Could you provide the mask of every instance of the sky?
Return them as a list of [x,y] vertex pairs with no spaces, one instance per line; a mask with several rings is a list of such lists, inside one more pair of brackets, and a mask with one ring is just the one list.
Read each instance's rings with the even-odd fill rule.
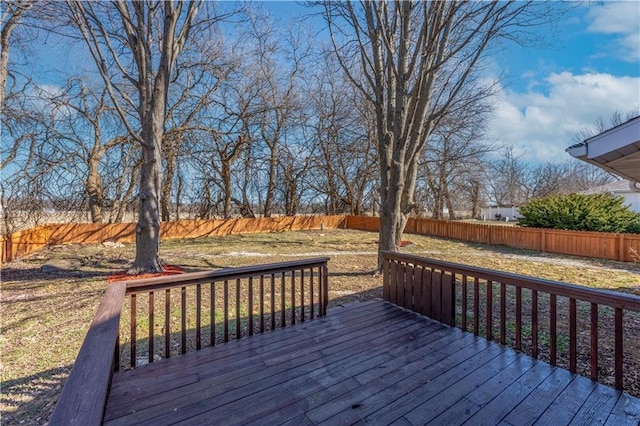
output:
[[[625,115],[630,111],[640,109],[640,0],[616,2],[611,1],[572,3],[573,7],[554,28],[542,27],[538,29],[544,37],[544,44],[537,48],[523,47],[515,44],[505,45],[499,53],[490,57],[486,78],[492,80],[500,77],[501,91],[494,100],[494,114],[488,125],[488,141],[501,146],[513,146],[515,153],[525,161],[535,163],[568,161],[571,157],[564,150],[575,142],[579,131],[593,126],[599,117],[607,121],[615,111]],[[272,10],[273,14],[284,19],[309,12],[294,2],[266,2],[265,6]]]
[[[485,78],[492,81],[500,77],[501,92],[493,99],[494,113],[488,124],[487,141],[500,146],[513,146],[516,154],[530,163],[563,162],[571,159],[564,149],[577,142],[576,135],[582,130],[593,126],[599,117],[607,121],[614,112],[626,113],[640,109],[640,0],[616,2],[611,1],[572,3],[575,7],[566,14],[556,27],[540,27],[536,30],[544,35],[545,43],[537,47],[523,47],[514,43],[503,45],[500,52],[489,57]],[[45,53],[41,68],[44,79],[56,79],[46,62],[69,69],[81,62],[74,58],[73,47],[66,46],[67,51],[54,56],[50,53],[57,48],[53,39],[50,45],[41,47]],[[272,12],[273,17],[283,22],[310,13],[310,9],[296,2],[268,1],[259,5]],[[319,28],[322,22],[313,22]]]
[[607,121],[615,111],[625,114],[640,107],[640,2],[634,1],[589,3],[575,9],[563,19],[554,38],[556,47],[544,49],[524,49],[513,45],[509,55],[497,58],[497,66],[506,72],[507,76],[496,102],[495,114],[489,125],[491,137],[500,143],[511,144],[526,160],[560,162],[570,157],[563,151],[570,145],[577,142],[576,135],[580,130],[591,126],[600,117]]

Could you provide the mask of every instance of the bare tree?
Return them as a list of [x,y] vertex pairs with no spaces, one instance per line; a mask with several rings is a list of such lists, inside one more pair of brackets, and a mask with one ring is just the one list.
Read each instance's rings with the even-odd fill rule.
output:
[[0,112],[4,107],[5,91],[9,69],[9,54],[12,41],[12,36],[17,27],[22,23],[24,16],[35,4],[35,0],[18,0],[4,3],[3,9],[0,13]]
[[[472,216],[477,208],[480,176],[474,176],[482,164],[485,156],[495,148],[484,141],[487,116],[492,112],[486,98],[494,92],[491,87],[476,87],[472,84],[466,91],[466,95],[451,107],[434,128],[419,161],[419,170],[418,183],[424,178],[423,188],[428,194],[427,198],[430,202],[432,218],[443,219],[445,208],[451,220],[456,219],[454,204],[458,207],[464,204],[471,204]],[[466,192],[469,196],[469,200],[463,201],[460,196]],[[468,186],[467,181],[471,182]]]
[[136,229],[136,257],[130,273],[154,272],[163,270],[159,262],[160,222],[160,195],[162,176],[162,147],[170,85],[177,59],[190,37],[192,30],[199,26],[208,26],[220,18],[209,14],[199,21],[196,17],[203,1],[176,2],[172,1],[127,2],[120,0],[110,3],[93,3],[71,0],[67,0],[72,20],[89,49],[117,112],[128,132],[140,146],[142,162],[138,192],[139,214]]
[[362,100],[362,96],[343,75],[333,53],[326,52],[316,66],[316,72],[306,88],[307,98],[305,113],[306,133],[315,153],[313,167],[310,171],[309,183],[316,192],[318,197],[324,197],[324,212],[330,214],[348,213],[357,215],[362,214],[370,192],[375,190],[377,181],[377,157],[375,153],[376,140],[373,129],[373,113],[370,105]]
[[105,88],[99,89],[90,88],[82,79],[71,78],[62,92],[46,97],[52,109],[48,136],[39,142],[49,147],[46,149],[53,154],[48,160],[56,167],[63,169],[65,173],[76,177],[78,182],[84,182],[84,191],[92,222],[99,223],[107,220],[103,210],[107,203],[102,167],[103,161],[110,151],[119,145],[130,143],[130,139],[126,135],[122,135],[122,126],[109,103],[109,98]]
[[487,174],[486,178],[488,186],[489,197],[492,203],[499,207],[516,207],[524,203],[529,199],[527,183],[531,168],[531,165],[522,160],[522,155],[515,154],[513,147],[509,146],[504,149],[503,154],[499,155],[492,161],[487,169]]
[[[270,217],[274,212],[274,206],[279,158],[287,129],[295,125],[294,121],[300,108],[299,90],[300,80],[305,64],[309,57],[311,46],[300,28],[286,32],[273,30],[274,23],[266,19],[254,20],[252,29],[255,48],[253,55],[255,59],[255,69],[261,82],[259,96],[261,100],[260,113],[257,123],[258,132],[254,138],[256,142],[264,146],[268,154],[264,162],[266,169],[266,185],[263,209],[263,217]],[[274,36],[280,35],[279,39]]]
[[432,131],[454,102],[464,95],[465,82],[474,74],[491,44],[502,37],[516,38],[520,29],[542,22],[544,15],[535,13],[533,2],[480,2],[450,1],[426,2],[408,1],[391,3],[386,1],[328,2],[324,2],[324,13],[343,69],[375,109],[380,173],[381,228],[380,233],[380,250],[397,250],[409,214],[415,206],[414,195],[418,168],[417,164]]

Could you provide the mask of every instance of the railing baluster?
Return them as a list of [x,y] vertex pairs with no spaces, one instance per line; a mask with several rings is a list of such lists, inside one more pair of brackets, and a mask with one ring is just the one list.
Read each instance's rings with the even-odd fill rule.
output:
[[202,302],[201,285],[197,283],[196,290],[196,349],[199,350],[201,349],[201,338],[202,340],[201,331],[201,308]]
[[241,280],[236,278],[236,312],[235,321],[236,335],[236,339],[241,339],[241,313],[240,309],[241,307],[240,300],[241,302],[240,294]]
[[462,322],[461,326],[464,331],[467,331],[467,277],[466,275],[462,275],[462,308],[461,306],[462,313]]
[[598,303],[591,303],[591,352],[590,356],[591,360],[590,376],[592,380],[597,381],[598,379],[598,312]]
[[413,310],[414,308],[413,300],[414,290],[414,283],[415,277],[414,273],[415,269],[414,265],[405,264],[405,279],[406,283],[405,288],[405,306],[409,309]]
[[186,311],[186,287],[183,286],[181,289],[181,353],[185,355],[187,350],[186,345],[187,329],[186,318],[187,314]]
[[285,274],[286,273],[282,272],[281,277],[281,327],[286,327],[286,317],[285,294],[286,290],[285,285]]
[[493,302],[492,298],[493,292],[493,282],[490,280],[487,281],[486,290],[486,337],[489,341],[493,340],[492,331]]
[[304,293],[305,295],[304,288],[304,269],[300,269],[300,281],[301,301],[301,305],[300,303],[301,311],[300,322],[304,322],[305,320],[305,300]]
[[229,341],[229,318],[228,311],[229,307],[228,280],[224,280],[223,287],[223,339],[225,343]]
[[152,363],[154,360],[154,292],[149,292],[149,302],[148,300],[149,307],[149,336],[148,351],[149,363]]
[[550,294],[550,364],[554,366],[557,364],[557,296],[554,294]]
[[515,290],[515,300],[516,304],[515,309],[515,344],[514,346],[516,350],[521,350],[522,340],[522,288],[518,285]]
[[391,301],[390,290],[390,278],[391,280],[390,266],[392,261],[389,259],[383,259],[382,263],[383,267],[383,300],[387,301]]
[[296,322],[296,312],[295,308],[296,304],[296,293],[296,278],[296,271],[294,270],[295,271],[291,271],[291,323],[293,326]]
[[532,357],[536,359],[538,358],[538,293],[536,290],[532,290],[531,303],[531,318],[532,340]]
[[506,286],[503,282],[500,285],[500,344],[505,345],[506,343]]
[[264,275],[261,274],[260,277],[259,284],[260,298],[259,317],[260,315],[259,323],[259,327],[260,333],[264,333],[265,329],[264,324]]
[[620,308],[615,308],[615,325],[614,329],[615,339],[614,343],[615,349],[615,388],[621,390],[623,389],[623,310]]
[[406,276],[406,263],[402,262],[399,263],[397,268],[396,287],[396,294],[397,302],[396,302],[399,306],[406,307],[405,296],[406,288],[405,290]]
[[577,320],[576,303],[576,299],[570,297],[569,304],[569,322],[570,320],[569,329],[569,371],[575,374],[577,365]]
[[314,272],[313,268],[309,268],[310,274],[310,292],[309,290],[310,298],[310,319],[314,319]]
[[170,325],[171,311],[170,298],[170,294],[171,290],[166,288],[165,293],[165,352],[165,358],[170,358],[171,352],[171,344]]
[[215,309],[215,281],[210,284],[210,346],[215,346],[216,342],[216,332]]
[[275,329],[276,320],[275,319],[275,274],[271,273],[271,294],[270,315],[271,315],[270,322],[270,329],[273,330]]
[[136,294],[131,294],[131,298],[130,302],[131,304],[130,327],[131,340],[130,343],[130,366],[134,368],[137,364],[137,320],[136,316],[137,312],[136,301]]
[[431,314],[432,296],[432,288],[431,284],[432,280],[432,270],[423,266],[421,274],[421,287],[422,299],[421,306],[422,304],[421,314],[428,316],[432,315]]
[[253,277],[249,277],[248,282],[248,335],[251,336],[253,335]]
[[479,318],[480,314],[479,305],[480,301],[479,292],[479,281],[477,277],[474,277],[474,335],[479,336]]
[[119,333],[116,337],[116,340],[114,350],[114,367],[113,371],[116,372],[120,370],[120,336]]
[[323,273],[323,311],[321,315],[326,316],[328,304],[329,303],[328,280],[328,267],[326,263],[319,267],[322,269]]
[[396,293],[396,284],[397,276],[396,278],[397,270],[397,262],[394,260],[389,260],[388,265],[388,270],[389,268],[388,275],[389,275],[388,282],[388,299],[384,299],[392,303],[396,304],[397,300]]

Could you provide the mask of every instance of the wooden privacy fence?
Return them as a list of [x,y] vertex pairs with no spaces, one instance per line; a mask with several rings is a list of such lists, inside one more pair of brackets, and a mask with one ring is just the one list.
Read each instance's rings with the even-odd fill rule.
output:
[[141,354],[146,363],[229,341],[325,316],[328,302],[328,257],[302,260],[153,278],[109,284],[60,396],[49,423],[53,425],[97,425],[102,424],[113,373],[121,368],[135,367]]
[[[546,252],[632,262],[640,262],[640,235],[592,232],[571,231],[470,223],[464,222],[409,218],[404,232],[486,244],[494,244]],[[349,229],[356,229],[370,231],[379,231],[379,217],[347,216],[345,227]]]
[[624,372],[636,372],[640,367],[640,345],[637,338],[637,332],[640,325],[640,297],[632,295],[541,279],[397,253],[384,252],[383,298],[390,302],[445,323],[512,347],[516,350],[526,352],[534,358],[541,358],[553,365],[558,365],[620,389],[624,389]]
[[[631,262],[640,262],[640,235],[569,231],[436,220],[409,218],[405,232],[486,244],[493,244],[554,253]],[[161,239],[192,238],[250,233],[344,228],[371,231],[379,231],[379,218],[360,216],[296,216],[270,218],[215,220],[198,220],[161,223]],[[65,224],[45,225],[14,233],[8,236],[0,236],[0,262],[4,263],[34,252],[48,245],[55,244],[119,242],[135,242],[135,223],[119,224]]]
[[[70,244],[74,243],[97,244],[109,241],[122,243],[135,241],[136,223],[98,224],[75,223],[71,224],[53,224],[40,226],[11,234],[7,236],[0,236],[0,260],[2,264],[34,252],[48,245],[57,244]],[[192,238],[267,232],[275,232],[305,230],[326,228],[333,229],[344,226],[345,216],[294,216],[292,217],[280,217],[248,219],[195,220],[171,222],[162,222],[160,226],[161,239],[169,239]]]

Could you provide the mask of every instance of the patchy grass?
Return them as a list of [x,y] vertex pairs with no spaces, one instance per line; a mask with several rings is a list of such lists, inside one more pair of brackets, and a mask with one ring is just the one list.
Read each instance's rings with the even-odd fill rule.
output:
[[[1,345],[2,349],[2,394],[0,405],[3,424],[39,424],[45,421],[54,405],[103,294],[108,276],[126,269],[134,255],[134,244],[103,244],[59,246],[50,247],[25,259],[5,265],[2,271],[2,291],[0,300],[2,307]],[[381,277],[373,275],[377,259],[377,234],[347,230],[326,230],[322,231],[291,232],[165,241],[161,246],[162,261],[167,264],[183,266],[187,272],[282,261],[306,257],[329,256],[329,294],[332,304],[381,297]],[[610,261],[561,256],[503,247],[474,244],[408,234],[404,237],[414,243],[403,251],[428,257],[589,286],[640,294],[640,265]],[[47,261],[55,258],[71,260],[78,265],[74,270],[55,273],[42,273],[39,268]]]

